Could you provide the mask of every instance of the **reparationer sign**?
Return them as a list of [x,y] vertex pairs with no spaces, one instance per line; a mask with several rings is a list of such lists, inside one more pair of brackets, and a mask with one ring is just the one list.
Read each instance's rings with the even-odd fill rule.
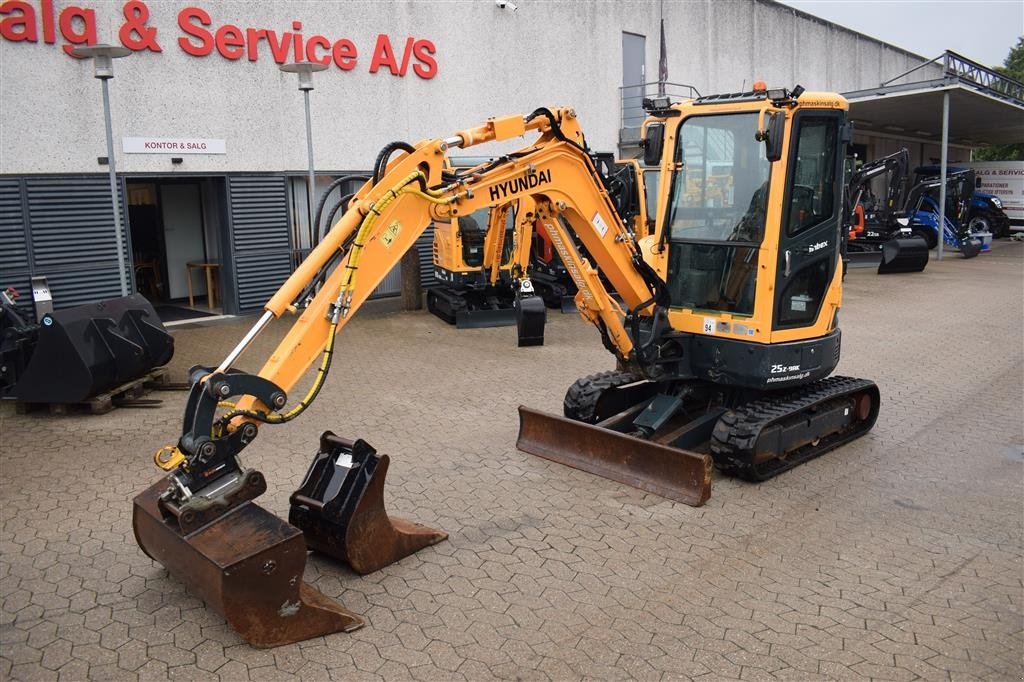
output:
[[123,152],[129,154],[226,154],[226,143],[224,139],[182,138],[162,138],[126,137],[121,139]]
[[[271,60],[277,63],[308,61],[350,71],[364,64],[370,73],[389,73],[402,78],[410,72],[423,79],[430,79],[437,75],[436,47],[432,41],[411,36],[394,40],[387,34],[378,34],[371,50],[363,53],[352,40],[342,37],[333,39],[320,34],[304,35],[302,21],[292,20],[289,30],[239,26],[222,22],[199,6],[186,6],[177,13],[178,34],[171,42],[161,36],[159,27],[150,24],[150,10],[146,3],[139,0],[131,0],[122,6],[123,21],[117,34],[122,45],[134,51],[163,52],[163,44],[170,42],[189,55],[202,58],[215,53],[230,61],[246,60],[252,62]],[[71,5],[56,13],[53,0],[22,1],[7,0],[0,3],[0,37],[9,42],[57,44],[59,35],[64,52],[70,55],[75,46],[98,44],[96,9]]]

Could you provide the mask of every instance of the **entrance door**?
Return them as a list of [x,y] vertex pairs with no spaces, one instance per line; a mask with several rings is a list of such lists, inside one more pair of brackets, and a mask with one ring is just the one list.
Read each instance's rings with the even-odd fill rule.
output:
[[[202,207],[199,183],[175,184],[160,185],[160,198],[163,221],[169,296],[171,300],[188,298],[187,262],[205,262],[205,251]],[[192,274],[192,290],[195,297],[207,294],[205,274],[199,269],[193,269]]]
[[[212,178],[133,178],[127,181],[129,226],[133,251],[133,263],[137,290],[155,304],[158,312],[165,321],[203,316],[209,307],[207,273],[212,281],[215,296],[211,312],[222,307],[220,286],[221,275],[219,262],[223,205],[223,188]],[[208,265],[191,268],[192,291],[196,310],[188,310],[189,280],[188,262]]]
[[623,32],[622,37],[623,81],[623,114],[622,129],[639,129],[645,117],[642,103],[644,92],[642,85],[645,81],[645,36],[631,33]]

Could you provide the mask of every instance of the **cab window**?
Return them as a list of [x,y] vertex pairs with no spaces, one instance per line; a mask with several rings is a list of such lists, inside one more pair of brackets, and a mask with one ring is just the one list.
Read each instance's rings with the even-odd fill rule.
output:
[[798,140],[796,160],[792,167],[790,186],[790,197],[785,225],[789,236],[794,236],[833,217],[836,207],[835,184],[838,118],[831,117],[803,117],[798,120]]

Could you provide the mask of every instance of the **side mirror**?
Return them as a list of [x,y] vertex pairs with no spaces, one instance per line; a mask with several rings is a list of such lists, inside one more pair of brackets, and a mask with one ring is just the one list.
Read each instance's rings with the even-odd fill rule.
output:
[[659,122],[649,123],[646,129],[643,143],[644,151],[644,162],[645,166],[660,166],[664,142],[664,124]]
[[976,177],[975,180],[975,189],[980,189],[982,185],[982,178],[980,177]]
[[774,113],[770,114],[770,119],[764,137],[766,159],[770,162],[774,162],[782,159],[783,141],[786,115],[784,111],[779,111]]

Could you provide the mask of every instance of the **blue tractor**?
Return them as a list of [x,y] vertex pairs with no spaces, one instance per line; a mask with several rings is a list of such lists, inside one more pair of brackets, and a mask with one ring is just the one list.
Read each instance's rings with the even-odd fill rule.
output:
[[[1010,230],[1010,221],[1003,209],[1001,200],[994,195],[978,191],[975,183],[973,192],[968,198],[966,219],[968,228],[971,233],[990,232],[994,238],[1008,237]],[[937,165],[919,166],[915,171],[915,184],[939,178],[941,168]],[[947,166],[947,176],[967,172],[972,169]],[[951,206],[947,203],[947,216],[953,219],[956,213],[955,207]]]
[[908,193],[905,203],[905,222],[901,221],[916,236],[924,239],[929,249],[935,248],[941,231],[944,246],[960,250],[965,259],[977,255],[981,248],[981,242],[972,236],[970,229],[970,194],[975,188],[975,173],[970,169],[960,169],[954,172],[947,172],[946,185],[946,211],[939,210],[941,182],[938,176],[927,177],[914,185]]

